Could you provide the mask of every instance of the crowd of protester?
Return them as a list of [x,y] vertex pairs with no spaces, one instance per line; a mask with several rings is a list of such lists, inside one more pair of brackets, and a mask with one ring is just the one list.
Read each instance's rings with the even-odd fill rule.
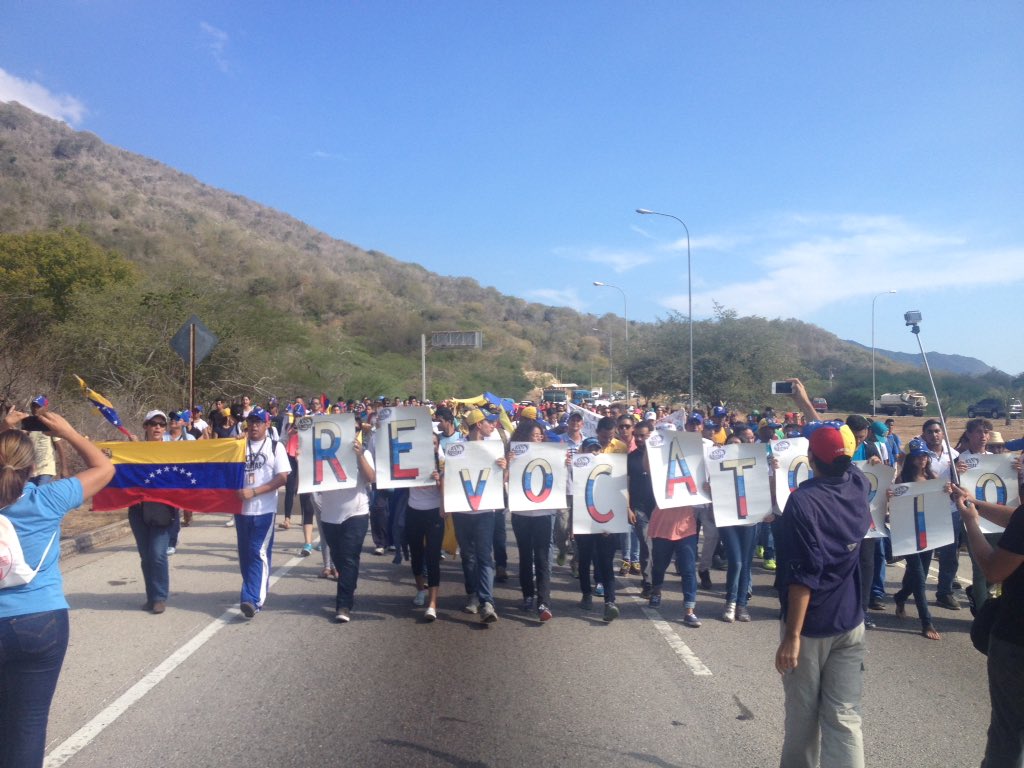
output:
[[[512,513],[510,522],[518,552],[519,609],[547,624],[558,613],[551,589],[554,568],[567,568],[579,591],[578,608],[589,611],[598,597],[605,623],[620,616],[616,597],[632,576],[639,579],[639,595],[652,608],[667,610],[669,569],[680,581],[682,625],[699,629],[698,600],[715,595],[714,571],[723,571],[717,615],[723,623],[749,622],[753,567],[775,574],[785,619],[789,595],[799,593],[792,531],[780,523],[784,513],[774,502],[757,524],[716,528],[712,505],[659,508],[652,492],[646,444],[656,431],[678,429],[700,434],[707,448],[740,442],[763,444],[772,467],[772,444],[781,439],[811,435],[814,466],[829,475],[831,441],[849,438],[847,458],[891,465],[901,483],[937,478],[949,479],[950,509],[957,540],[949,546],[906,556],[901,588],[891,596],[896,616],[906,616],[905,603],[913,597],[924,638],[940,640],[925,589],[932,557],[940,566],[934,605],[947,610],[976,609],[1000,589],[1020,615],[1021,514],[980,504],[972,508],[955,481],[971,455],[1022,449],[1021,440],[1007,445],[986,419],[971,419],[955,448],[947,441],[939,420],[927,419],[920,434],[904,441],[895,432],[892,418],[882,422],[852,413],[842,426],[842,438],[812,437],[821,419],[796,379],[795,409],[778,415],[771,407],[743,412],[722,404],[694,410],[650,403],[579,407],[564,403],[422,403],[416,397],[330,400],[324,395],[257,402],[247,395],[176,410],[150,409],[135,440],[162,441],[245,439],[246,461],[241,514],[228,516],[227,525],[236,527],[241,576],[240,612],[250,620],[262,610],[267,597],[275,530],[290,530],[297,496],[303,539],[298,555],[322,557],[321,578],[337,582],[334,615],[339,624],[352,620],[362,551],[411,565],[412,602],[429,624],[438,616],[442,559],[458,556],[462,567],[463,610],[492,625],[500,617],[493,583],[509,580],[506,508],[444,514],[442,488],[445,448],[457,441],[502,440],[506,451],[497,468],[507,472],[510,442],[555,442],[565,446],[567,467],[577,453],[621,453],[627,456],[629,534],[573,534],[571,495],[568,508]],[[45,503],[47,519],[54,521],[97,490],[102,464],[41,396],[33,401],[32,416],[42,418],[43,429],[27,430],[9,414],[4,435],[17,435],[32,452],[33,462],[10,464],[12,447],[0,442],[0,462],[15,468],[21,485],[0,474],[0,499],[12,512],[20,487],[38,488],[37,496],[17,504],[41,504],[47,484],[66,475],[64,440],[87,460],[87,472],[53,485],[54,504]],[[432,485],[411,489],[376,489],[372,435],[382,408],[428,406],[434,421],[437,462]],[[298,420],[330,413],[354,414],[360,482],[352,489],[298,494]],[[144,501],[128,510],[146,587],[145,611],[164,613],[170,592],[169,561],[193,515],[162,504]],[[885,538],[857,541],[854,597],[859,630],[875,628],[873,613],[887,609],[886,569],[896,561]],[[66,612],[53,553],[38,554],[38,531],[32,528],[25,555],[57,575],[46,580],[49,597],[37,605],[34,592],[21,603],[18,595],[25,587],[0,591],[0,626],[25,611]],[[1006,719],[999,732],[1005,752],[1008,732],[1021,724],[1021,696],[1004,686],[993,690],[993,712]],[[1019,618],[998,624],[999,663],[1019,662],[1024,644]],[[1002,545],[997,535],[976,533],[978,509],[1012,526]],[[958,578],[960,545],[968,541],[974,571],[970,588],[962,592]],[[780,671],[793,671],[800,655],[783,641],[777,661]],[[277,491],[284,488],[283,514],[279,513]],[[53,687],[38,705],[48,708]],[[835,476],[851,474],[843,462]],[[0,716],[9,694],[0,695]],[[4,658],[5,675],[14,662]],[[839,433],[838,421],[826,427]]]

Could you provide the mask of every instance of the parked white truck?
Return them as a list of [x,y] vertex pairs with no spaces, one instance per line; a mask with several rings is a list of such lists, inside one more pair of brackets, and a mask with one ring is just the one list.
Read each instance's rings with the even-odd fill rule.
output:
[[875,411],[889,415],[905,415],[924,416],[928,403],[927,398],[921,393],[911,390],[907,390],[899,393],[885,393],[877,400],[871,403]]

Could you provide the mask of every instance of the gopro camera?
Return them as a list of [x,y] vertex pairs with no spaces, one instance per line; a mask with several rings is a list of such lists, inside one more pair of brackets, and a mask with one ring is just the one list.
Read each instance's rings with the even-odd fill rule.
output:
[[917,310],[910,311],[907,311],[904,315],[905,322],[907,326],[911,326],[918,325],[922,320],[921,312]]

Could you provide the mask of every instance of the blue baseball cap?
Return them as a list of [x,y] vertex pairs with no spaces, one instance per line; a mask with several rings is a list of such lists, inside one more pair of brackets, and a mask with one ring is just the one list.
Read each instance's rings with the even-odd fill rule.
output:
[[250,412],[246,418],[247,421],[256,421],[266,423],[270,422],[270,417],[269,413],[259,406],[255,406]]
[[930,455],[931,453],[924,441],[918,438],[910,440],[907,446],[907,456],[915,456]]

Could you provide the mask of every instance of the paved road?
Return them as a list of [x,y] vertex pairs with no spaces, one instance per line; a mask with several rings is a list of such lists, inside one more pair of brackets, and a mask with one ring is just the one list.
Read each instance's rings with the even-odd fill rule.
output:
[[[72,640],[50,719],[47,764],[84,768],[183,766],[458,766],[661,766],[752,767],[777,765],[782,729],[782,690],[772,664],[778,633],[776,602],[767,572],[757,572],[751,624],[726,624],[717,620],[723,593],[702,591],[698,608],[704,627],[684,628],[677,581],[657,612],[639,601],[637,577],[622,579],[621,618],[610,625],[576,607],[578,595],[567,568],[555,568],[554,619],[545,626],[514,609],[518,596],[514,578],[497,588],[499,622],[488,628],[462,612],[461,571],[450,560],[443,565],[440,617],[434,625],[420,622],[408,567],[365,552],[353,622],[339,626],[332,621],[334,584],[317,578],[320,557],[295,558],[301,535],[296,529],[278,534],[273,562],[279,574],[264,612],[248,623],[236,611],[239,582],[232,529],[223,528],[223,516],[197,517],[172,560],[172,596],[164,616],[145,614],[138,562],[130,537],[64,562],[66,589],[72,608]],[[868,766],[968,766],[980,763],[988,714],[984,659],[968,643],[969,612],[933,609],[943,640],[931,642],[916,635],[916,617],[901,623],[888,610],[869,637],[864,708]]]

